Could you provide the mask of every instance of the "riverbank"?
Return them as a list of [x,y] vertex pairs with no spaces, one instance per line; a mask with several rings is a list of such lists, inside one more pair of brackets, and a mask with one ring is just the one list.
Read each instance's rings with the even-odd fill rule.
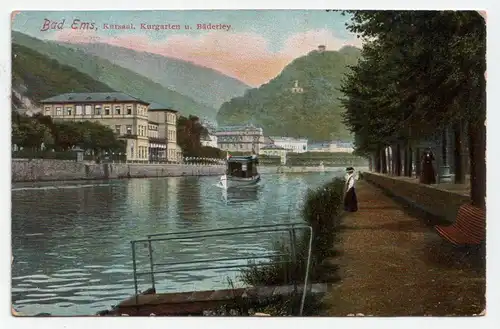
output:
[[[11,176],[11,182],[29,182],[83,180],[100,180],[126,178],[142,178],[165,177],[194,176],[202,176],[223,175],[226,169],[225,165],[176,164],[105,163],[103,164],[98,164],[87,162],[78,162],[67,160],[37,159],[12,159]],[[285,166],[260,166],[259,170],[261,174],[290,173],[337,172],[342,171],[345,167],[315,167],[299,166],[295,167]],[[358,170],[365,170],[365,168],[361,168]]]
[[[265,165],[259,167],[259,172],[262,174],[288,173],[302,173],[325,172],[334,172],[345,171],[345,167],[348,165],[332,166],[326,166],[322,167],[318,166],[275,166]],[[369,167],[356,167],[356,170],[361,171],[367,171]]]
[[440,237],[427,222],[412,212],[411,208],[404,206],[385,194],[382,190],[365,181],[359,181],[358,188],[359,211],[345,215],[340,233],[339,256],[330,260],[339,265],[342,281],[329,292],[324,300],[328,309],[325,316],[343,316],[361,313],[365,315],[382,316],[430,316],[471,315],[481,313],[485,307],[485,278],[484,255],[480,253],[454,248]]
[[138,164],[112,163],[99,164],[60,160],[38,159],[27,160],[23,159],[13,159],[11,170],[12,175],[11,182],[57,181],[78,180],[100,180],[124,178],[143,178],[160,177],[183,176],[199,176],[220,175],[224,173],[226,168],[222,165],[202,165],[180,164]]

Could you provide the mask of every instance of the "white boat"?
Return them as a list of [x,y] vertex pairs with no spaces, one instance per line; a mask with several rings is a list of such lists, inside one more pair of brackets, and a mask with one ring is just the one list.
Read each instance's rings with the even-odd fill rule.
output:
[[220,177],[219,186],[226,189],[250,186],[254,186],[259,182],[261,178],[258,172],[258,158],[256,155],[246,156],[227,156],[227,165],[226,174]]

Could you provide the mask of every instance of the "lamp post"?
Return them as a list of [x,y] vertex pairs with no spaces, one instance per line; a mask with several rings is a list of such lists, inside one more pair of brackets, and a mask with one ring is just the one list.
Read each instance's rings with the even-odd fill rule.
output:
[[441,162],[439,178],[439,182],[448,183],[452,182],[451,172],[450,174],[449,156],[448,152],[450,148],[450,144],[449,131],[448,127],[445,127],[441,133]]

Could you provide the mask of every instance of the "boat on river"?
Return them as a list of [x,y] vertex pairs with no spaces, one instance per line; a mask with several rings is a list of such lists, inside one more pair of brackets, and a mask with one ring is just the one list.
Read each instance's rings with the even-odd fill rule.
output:
[[227,155],[227,165],[226,174],[220,177],[219,186],[226,189],[253,186],[260,182],[261,178],[258,172],[258,156],[254,154],[247,156],[235,156]]

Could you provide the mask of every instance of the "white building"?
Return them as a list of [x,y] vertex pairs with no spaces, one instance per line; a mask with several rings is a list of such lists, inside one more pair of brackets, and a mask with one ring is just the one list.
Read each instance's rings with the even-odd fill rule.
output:
[[336,141],[328,141],[326,142],[310,144],[309,147],[309,151],[312,152],[320,152],[341,153],[352,153],[354,150],[354,146],[352,142]]
[[274,144],[283,148],[290,152],[297,153],[303,153],[308,152],[308,140],[306,139],[301,138],[283,137],[271,136],[270,139],[274,141]]
[[352,142],[337,141],[333,141],[330,145],[329,152],[346,153],[353,153],[354,149],[354,146]]
[[260,149],[264,144],[264,138],[263,129],[256,127],[253,125],[245,125],[243,126],[233,126],[219,127],[216,132],[217,144],[219,149],[231,152],[254,152],[258,154]]
[[299,86],[299,84],[298,80],[295,80],[294,85],[295,86],[291,89],[292,93],[302,93],[304,92],[303,88]]
[[200,141],[202,146],[209,147],[218,148],[217,140],[217,136],[215,134],[209,133],[208,135],[204,136],[201,137],[201,141]]

